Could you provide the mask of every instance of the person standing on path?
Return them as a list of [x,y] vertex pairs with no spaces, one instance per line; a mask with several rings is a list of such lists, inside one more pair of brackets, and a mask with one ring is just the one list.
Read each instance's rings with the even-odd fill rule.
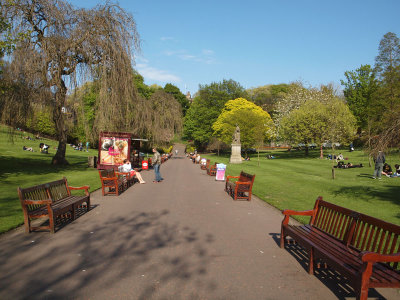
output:
[[161,156],[159,152],[154,148],[152,150],[154,154],[153,158],[152,163],[155,173],[155,180],[152,182],[156,183],[160,182],[164,179],[161,176],[160,172],[161,160]]
[[371,178],[375,179],[376,178],[381,179],[382,172],[384,163],[385,163],[385,154],[381,151],[379,151],[377,156],[374,159],[375,163],[375,167],[373,177]]

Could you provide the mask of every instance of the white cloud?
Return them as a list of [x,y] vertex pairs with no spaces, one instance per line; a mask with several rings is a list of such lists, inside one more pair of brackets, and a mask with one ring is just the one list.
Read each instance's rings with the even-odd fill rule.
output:
[[165,51],[164,54],[168,56],[175,56],[183,60],[187,61],[191,61],[208,64],[212,64],[216,63],[215,54],[213,50],[208,49],[204,49],[199,53],[201,54],[193,54],[189,53],[185,50],[181,50],[169,51]]
[[150,66],[146,63],[140,63],[136,65],[138,72],[143,76],[145,80],[152,80],[167,83],[174,83],[181,82],[181,79],[177,76],[172,74],[167,71],[158,69]]
[[172,37],[161,37],[160,40],[163,41],[173,41],[176,40]]

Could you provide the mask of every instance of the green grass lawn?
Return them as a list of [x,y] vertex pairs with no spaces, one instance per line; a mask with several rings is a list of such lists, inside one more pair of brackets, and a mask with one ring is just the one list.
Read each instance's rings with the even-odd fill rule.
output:
[[[275,155],[277,159],[265,159],[267,152],[263,153],[258,166],[257,155],[251,156],[251,161],[245,161],[241,164],[235,165],[229,165],[229,156],[208,155],[213,162],[217,161],[227,164],[227,175],[238,175],[243,170],[256,175],[253,191],[258,197],[280,209],[288,208],[298,210],[304,210],[311,209],[317,196],[321,195],[326,200],[379,218],[400,225],[400,178],[383,178],[379,181],[370,178],[374,168],[368,166],[368,158],[360,151],[342,153],[354,164],[363,163],[364,168],[348,169],[336,169],[336,180],[331,179],[331,161],[324,159],[320,161],[318,151],[311,152],[307,159],[302,152],[273,151],[268,153]],[[50,165],[51,159],[56,150],[57,142],[45,139],[32,141],[23,139],[29,133],[18,132],[12,143],[9,139],[6,127],[0,125],[0,233],[7,231],[23,223],[23,216],[17,193],[17,187],[27,187],[67,177],[70,186],[90,185],[90,191],[100,188],[97,170],[87,166],[87,156],[97,156],[97,150],[92,149],[87,152],[74,150],[67,145],[67,156],[70,166],[55,167]],[[44,142],[50,145],[50,150],[48,155],[39,152],[39,142]],[[387,157],[388,161],[393,167],[395,163],[400,163],[400,154]],[[34,148],[35,152],[23,151],[23,145]],[[306,218],[300,219],[303,222],[308,222]]]
[[[325,159],[319,159],[319,149],[311,152],[307,159],[302,152],[272,151],[260,153],[260,161],[258,166],[257,154],[251,156],[251,161],[245,161],[241,164],[229,164],[229,156],[204,155],[212,161],[227,164],[226,175],[238,175],[242,170],[251,174],[256,174],[255,182],[253,188],[253,193],[261,199],[280,209],[308,210],[313,208],[317,196],[323,196],[324,200],[361,212],[392,223],[400,225],[400,178],[389,178],[385,177],[380,180],[372,180],[373,168],[368,166],[368,157],[361,151],[348,152],[346,149],[342,152],[349,162],[356,164],[362,163],[365,167],[350,169],[335,169],[336,178],[332,180],[332,161]],[[400,163],[400,154],[387,156],[387,161],[393,168],[395,163]],[[266,154],[273,154],[277,159],[265,159]],[[309,217],[299,217],[298,220],[302,222],[308,222]]]
[[[0,125],[0,233],[7,231],[23,223],[23,215],[17,192],[17,187],[27,187],[59,179],[65,176],[68,180],[69,186],[76,186],[89,185],[91,192],[101,187],[97,170],[93,168],[88,168],[88,156],[97,156],[99,151],[89,148],[89,152],[83,151],[77,151],[67,145],[67,159],[70,164],[69,166],[55,167],[50,164],[52,157],[56,152],[55,148],[58,143],[54,141],[46,139],[32,141],[21,138],[28,135],[28,133],[17,132],[12,143],[7,134],[7,127]],[[39,152],[39,143],[42,142],[50,145],[49,154],[43,154]],[[31,152],[22,150],[24,145],[33,148],[35,152]]]

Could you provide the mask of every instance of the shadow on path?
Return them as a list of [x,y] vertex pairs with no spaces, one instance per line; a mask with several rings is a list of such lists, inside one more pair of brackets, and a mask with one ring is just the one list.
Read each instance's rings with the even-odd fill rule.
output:
[[[318,278],[321,282],[333,292],[338,299],[343,300],[356,297],[354,289],[348,284],[349,280],[345,277],[335,270],[325,265],[324,261],[320,261],[315,264],[314,271],[314,276]],[[289,239],[288,238],[289,243],[285,244],[285,250],[289,252],[298,262],[303,268],[308,276],[309,259],[307,251],[294,241]],[[369,289],[369,293],[368,297],[376,299],[386,299],[377,290],[373,289]],[[280,248],[280,233],[269,233],[278,246]],[[320,268],[317,268],[318,264],[320,265]]]
[[[214,241],[211,236],[201,238],[195,229],[187,227],[181,227],[177,224],[172,225],[162,220],[170,211],[165,210],[153,213],[135,212],[129,217],[115,217],[98,226],[93,232],[81,232],[78,237],[60,239],[60,234],[71,233],[64,231],[58,233],[57,237],[41,234],[19,235],[0,241],[0,263],[2,270],[0,277],[0,299],[51,298],[57,299],[78,296],[81,288],[87,287],[93,284],[96,290],[100,291],[116,284],[120,281],[133,276],[138,269],[142,272],[156,273],[159,277],[150,284],[141,284],[140,295],[136,294],[134,298],[143,299],[150,299],[155,292],[171,282],[184,286],[189,281],[197,277],[201,277],[207,273],[207,265],[210,259],[205,246]],[[176,247],[184,245],[183,249],[194,249],[185,253],[172,251],[157,257],[160,263],[154,263],[154,257],[159,249]],[[203,282],[199,289],[205,290],[209,289],[210,295],[216,287],[215,283]],[[79,225],[75,229],[80,230]]]

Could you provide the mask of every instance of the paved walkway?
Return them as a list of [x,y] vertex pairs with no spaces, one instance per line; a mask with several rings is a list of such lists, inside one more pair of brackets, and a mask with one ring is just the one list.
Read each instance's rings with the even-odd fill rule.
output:
[[[109,196],[103,197],[100,190],[92,194],[93,209],[54,234],[40,233],[23,234],[23,227],[0,236],[0,299],[320,299],[354,299],[354,294],[337,275],[327,271],[319,272],[319,276],[309,276],[304,268],[304,254],[296,245],[282,251],[277,245],[282,217],[280,212],[259,200],[235,202],[223,192],[224,183],[215,180],[183,156],[183,148],[178,146],[179,155],[162,165],[161,173],[165,180],[161,183],[152,183],[154,171],[143,171],[142,175],[148,183],[143,185],[136,184],[118,197]],[[399,293],[391,288],[369,293],[372,298],[400,299]]]

